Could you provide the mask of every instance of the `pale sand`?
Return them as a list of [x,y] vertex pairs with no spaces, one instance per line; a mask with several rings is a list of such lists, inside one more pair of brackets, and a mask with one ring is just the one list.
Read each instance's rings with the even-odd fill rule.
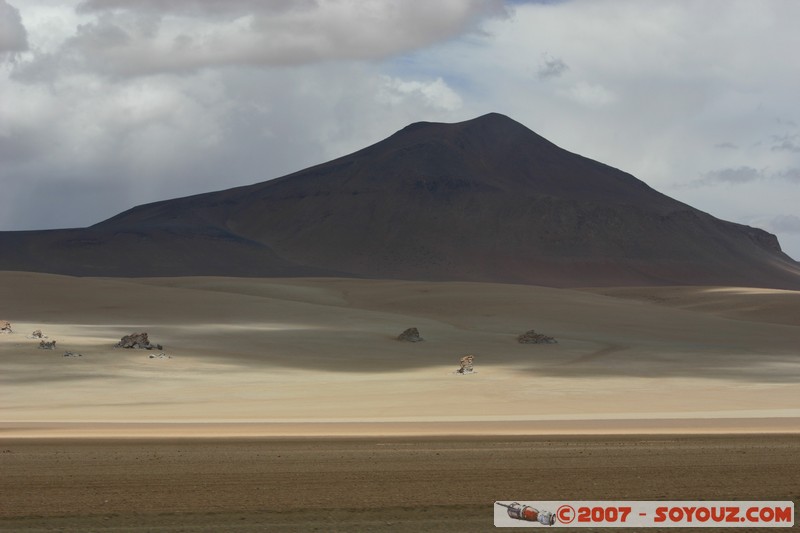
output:
[[[4,271],[0,276],[0,318],[12,321],[16,333],[0,336],[0,437],[103,436],[455,435],[573,433],[800,432],[800,292],[759,291],[731,288],[670,288],[575,290],[492,284],[310,279],[289,280],[209,278],[140,279],[132,280],[79,278]],[[172,359],[148,359],[152,351],[112,349],[122,335],[146,330]],[[515,336],[531,328],[559,339],[558,345],[519,345]],[[38,341],[26,337],[39,328],[58,343],[55,351],[37,350]],[[476,375],[454,375],[460,356],[475,354]],[[411,325],[419,328],[426,342],[410,344],[393,339]],[[63,358],[64,350],[82,353],[80,358]]]

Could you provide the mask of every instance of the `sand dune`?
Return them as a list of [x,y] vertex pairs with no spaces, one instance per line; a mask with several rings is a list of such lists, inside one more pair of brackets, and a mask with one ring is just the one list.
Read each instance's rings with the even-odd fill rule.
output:
[[800,291],[758,288],[724,287],[659,287],[639,288],[621,287],[595,289],[591,292],[617,297],[650,302],[677,308],[712,313],[724,317],[756,322],[762,322],[800,326]]
[[[753,291],[731,288],[650,288],[590,291],[476,283],[439,283],[333,279],[278,279],[190,278],[134,279],[79,278],[5,271],[0,274],[3,319],[12,321],[16,334],[0,336],[0,434],[8,436],[43,435],[121,435],[120,422],[133,434],[377,434],[444,434],[581,432],[738,431],[800,431],[800,293],[791,291]],[[148,359],[149,351],[113,349],[120,336],[145,330],[171,359]],[[515,335],[532,328],[557,338],[557,345],[519,345]],[[25,337],[38,328],[58,342],[56,351],[37,350],[38,341]],[[460,356],[476,355],[476,375],[454,375]],[[409,326],[418,326],[426,342],[411,344],[393,338]],[[82,354],[81,358],[63,358],[64,349]]]

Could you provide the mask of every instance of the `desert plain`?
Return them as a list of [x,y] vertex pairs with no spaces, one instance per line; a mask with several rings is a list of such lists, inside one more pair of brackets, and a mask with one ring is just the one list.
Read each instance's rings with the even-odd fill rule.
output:
[[[510,499],[798,499],[800,485],[800,291],[727,287],[647,287],[563,289],[486,283],[389,281],[322,278],[79,278],[37,273],[1,272],[2,319],[11,321],[14,333],[0,336],[0,530],[216,531],[335,531],[484,531],[492,527],[492,502]],[[113,348],[122,336],[145,330],[162,351]],[[531,329],[557,338],[558,344],[520,345],[516,336]],[[37,328],[57,343],[56,350],[40,350],[29,334]],[[475,374],[455,374],[460,356],[475,355]],[[395,338],[408,327],[418,327],[425,341],[411,344]]]

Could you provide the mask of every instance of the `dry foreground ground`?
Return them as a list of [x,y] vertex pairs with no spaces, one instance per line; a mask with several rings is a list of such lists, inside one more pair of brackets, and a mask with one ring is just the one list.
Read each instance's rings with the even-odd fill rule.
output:
[[[491,528],[493,500],[608,499],[798,499],[800,493],[800,298],[799,292],[715,287],[572,290],[473,283],[428,283],[323,279],[284,280],[207,278],[141,279],[97,279],[0,272],[0,319],[11,320],[15,332],[0,338],[0,530],[215,531],[483,531]],[[149,358],[153,351],[113,349],[120,336],[146,330],[169,358]],[[520,345],[515,336],[531,328],[559,339],[556,345]],[[460,356],[474,353],[477,374],[454,375]],[[38,341],[27,337],[36,328],[57,341],[57,350],[37,350]],[[424,343],[401,343],[394,338],[411,325],[420,328]],[[63,358],[65,350],[83,355]]]
[[664,436],[642,436],[350,438],[336,439],[129,439],[5,440],[0,458],[0,531],[103,531],[126,532],[159,531],[265,531],[284,532],[415,531],[467,532],[491,530],[495,499],[546,500],[573,499],[670,500],[733,499],[800,500],[800,443],[795,436],[766,435]]

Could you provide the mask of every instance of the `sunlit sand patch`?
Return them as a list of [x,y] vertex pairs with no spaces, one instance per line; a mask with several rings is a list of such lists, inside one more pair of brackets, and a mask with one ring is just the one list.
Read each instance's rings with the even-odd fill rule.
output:
[[714,287],[702,289],[700,292],[708,294],[718,293],[740,295],[782,295],[800,297],[800,291],[796,291],[779,289],[755,288],[736,287]]
[[[726,420],[724,428],[747,428],[739,419],[753,421],[753,427],[785,427],[800,407],[800,383],[791,377],[800,373],[800,327],[717,316],[720,299],[776,298],[773,292],[740,294],[720,288],[635,289],[636,299],[651,294],[691,296],[692,309],[672,308],[659,303],[570,290],[474,283],[423,283],[371,280],[288,280],[252,280],[101,280],[48,277],[48,299],[7,301],[8,309],[21,309],[13,334],[0,337],[0,420],[4,424],[66,422],[142,424],[194,423],[272,424],[269,428],[241,430],[246,434],[308,432],[313,424],[339,424],[317,432],[369,432],[368,425],[407,424],[397,432],[448,432],[454,423],[458,431],[483,432],[544,431],[553,424],[570,423],[572,430],[643,427],[653,431],[658,420],[668,431],[674,419],[688,421],[680,428],[704,426],[689,420]],[[172,358],[153,361],[150,350],[113,348],[121,336],[143,331]],[[61,348],[82,354],[81,358],[63,358],[62,353],[39,350],[27,335],[40,328]],[[559,338],[555,345],[520,345],[518,335],[533,328]],[[475,373],[466,379],[453,374],[464,354],[474,354]],[[417,325],[426,341],[411,344],[396,341],[397,333]],[[37,274],[0,275],[0,284],[25,282],[36,287]],[[799,313],[791,298],[787,306],[772,308],[772,319],[787,319]],[[211,282],[215,290],[193,290],[185,287]],[[299,424],[300,429],[275,428],[274,424]],[[75,283],[88,297],[75,299]]]

